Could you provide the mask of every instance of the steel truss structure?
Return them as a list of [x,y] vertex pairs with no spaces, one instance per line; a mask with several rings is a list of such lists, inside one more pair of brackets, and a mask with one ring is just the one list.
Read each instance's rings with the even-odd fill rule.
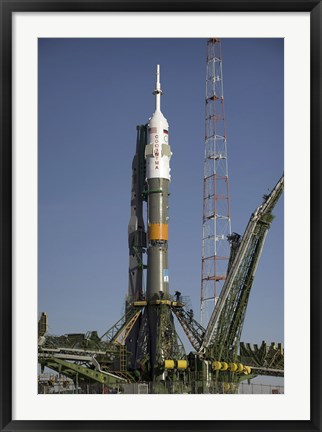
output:
[[208,39],[207,48],[206,80],[205,117],[205,140],[204,163],[203,204],[202,235],[202,265],[201,278],[200,319],[201,325],[206,326],[226,277],[227,266],[230,252],[228,238],[231,233],[230,206],[228,179],[228,172],[227,149],[224,109],[223,75],[222,64],[221,42],[219,38]]

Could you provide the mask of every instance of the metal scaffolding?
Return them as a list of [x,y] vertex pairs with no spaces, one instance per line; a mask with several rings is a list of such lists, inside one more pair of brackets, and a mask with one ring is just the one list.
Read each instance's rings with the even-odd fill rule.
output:
[[205,117],[205,143],[204,166],[203,209],[202,242],[202,265],[201,286],[200,319],[202,327],[206,327],[225,279],[230,252],[230,248],[228,238],[231,234],[230,205],[228,181],[228,173],[227,152],[226,133],[224,113],[223,78],[222,67],[221,42],[219,38],[210,38],[207,43],[206,82]]

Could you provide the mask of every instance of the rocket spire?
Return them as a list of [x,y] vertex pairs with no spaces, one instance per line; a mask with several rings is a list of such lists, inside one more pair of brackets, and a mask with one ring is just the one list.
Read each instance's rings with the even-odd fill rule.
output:
[[153,93],[156,97],[156,111],[160,111],[160,97],[162,94],[162,92],[160,82],[160,65],[157,65],[156,74],[156,87]]

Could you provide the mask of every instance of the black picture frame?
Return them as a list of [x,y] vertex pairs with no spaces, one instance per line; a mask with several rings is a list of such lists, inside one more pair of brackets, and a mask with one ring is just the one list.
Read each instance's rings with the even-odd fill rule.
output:
[[[0,0],[1,26],[1,128],[0,160],[1,165],[0,188],[1,229],[0,234],[0,275],[1,279],[0,294],[1,315],[0,350],[0,419],[1,431],[50,431],[112,431],[153,430],[157,431],[238,430],[292,431],[296,430],[321,431],[321,320],[320,275],[321,213],[320,209],[321,127],[321,68],[322,8],[321,1],[312,0],[249,0],[171,1],[110,1],[106,0],[96,1],[80,0],[76,1],[40,0],[29,1]],[[311,293],[311,313],[310,317],[311,331],[311,370],[311,420],[305,421],[135,421],[12,421],[12,251],[12,79],[12,12],[99,12],[101,11],[129,12],[133,11],[156,12],[213,12],[217,11],[230,12],[310,12],[311,70],[311,146],[310,150],[311,178],[311,229],[311,277],[310,281]],[[307,284],[308,277],[301,275]],[[301,397],[299,384],[299,398]]]

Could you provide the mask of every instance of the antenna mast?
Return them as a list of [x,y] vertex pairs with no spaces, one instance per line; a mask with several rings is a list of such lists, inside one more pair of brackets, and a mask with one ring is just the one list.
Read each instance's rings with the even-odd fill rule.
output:
[[224,113],[224,103],[221,43],[220,38],[210,38],[207,43],[206,80],[205,119],[205,143],[204,166],[203,209],[202,240],[202,263],[200,312],[201,316],[201,325],[206,327],[225,279],[230,252],[229,242],[227,238],[231,233],[230,204],[228,181],[228,173],[226,131]]

